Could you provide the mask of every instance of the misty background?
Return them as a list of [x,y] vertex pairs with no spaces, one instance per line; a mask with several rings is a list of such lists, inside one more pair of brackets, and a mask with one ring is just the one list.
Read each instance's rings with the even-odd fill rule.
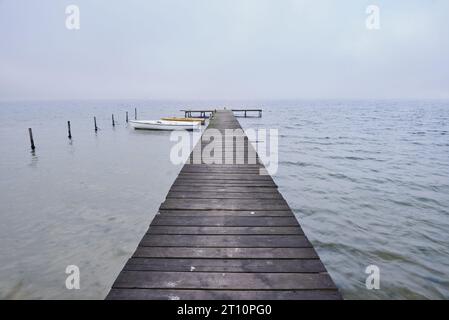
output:
[[[335,98],[449,98],[449,2],[444,0],[361,1],[242,0],[153,0],[149,1],[89,0],[70,1],[52,0],[31,1],[19,0],[0,0],[0,99],[127,99],[266,99]],[[372,3],[380,7],[380,30],[368,30],[365,25],[366,7]],[[65,23],[66,18],[65,7],[72,4],[79,6],[81,30],[67,30]]]

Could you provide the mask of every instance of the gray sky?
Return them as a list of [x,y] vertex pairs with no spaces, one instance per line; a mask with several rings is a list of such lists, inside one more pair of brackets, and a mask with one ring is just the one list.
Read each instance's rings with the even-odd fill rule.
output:
[[[147,99],[265,99],[326,98],[449,98],[449,0],[397,0],[393,1],[335,0],[139,0],[38,0],[0,0],[0,99],[142,98]],[[81,29],[76,32],[65,28],[65,7],[70,4],[79,5]],[[370,3],[380,6],[381,29],[373,31],[365,28],[366,8]]]

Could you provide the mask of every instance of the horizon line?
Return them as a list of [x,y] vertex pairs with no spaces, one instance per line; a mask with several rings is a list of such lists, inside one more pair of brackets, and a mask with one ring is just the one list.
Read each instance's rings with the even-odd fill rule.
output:
[[449,100],[449,97],[389,97],[377,98],[373,97],[367,98],[356,97],[332,98],[110,98],[99,97],[95,98],[0,98],[0,102],[36,102],[41,101],[46,102],[69,101],[119,101],[124,100],[133,101],[157,101],[184,102],[188,101],[193,102],[223,101],[236,102],[261,102],[284,101],[331,101],[335,100],[350,101],[358,101],[362,100],[367,101],[412,101],[421,100],[436,101]]

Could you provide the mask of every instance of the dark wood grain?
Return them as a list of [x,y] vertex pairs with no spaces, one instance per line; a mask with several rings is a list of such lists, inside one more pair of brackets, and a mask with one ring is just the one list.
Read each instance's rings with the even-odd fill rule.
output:
[[282,248],[291,247],[311,247],[310,242],[302,235],[172,235],[156,235],[152,233],[145,235],[140,243],[140,246],[177,247],[181,246],[188,247],[209,247],[238,248],[247,247],[245,248],[274,247]]
[[153,226],[149,229],[147,234],[188,235],[258,235],[274,235],[278,234],[283,235],[303,235],[303,232],[299,225],[295,227],[247,227],[209,227],[187,226]]
[[234,290],[293,290],[316,289],[334,289],[335,287],[331,279],[327,274],[319,273],[225,273],[203,272],[172,272],[150,271],[131,271],[123,270],[115,282],[115,287],[117,288],[178,289],[211,289]]
[[206,216],[174,217],[166,215],[157,215],[153,220],[151,225],[180,226],[226,226],[230,227],[234,226],[243,227],[268,226],[272,227],[279,226],[279,227],[286,226],[296,226],[299,224],[294,216],[280,217],[271,217],[247,216],[243,217],[231,216]]
[[313,248],[231,248],[203,248],[181,247],[145,247],[139,246],[135,252],[133,257],[164,258],[196,258],[200,259],[204,258],[225,259],[240,259],[244,258],[251,259],[312,259],[317,258],[317,254]]
[[208,210],[237,210],[241,209],[252,210],[280,210],[289,209],[288,204],[282,199],[206,199],[196,199],[193,201],[186,201],[182,199],[173,199],[169,198],[161,204],[161,209],[175,209]]
[[227,192],[205,191],[198,191],[196,192],[178,192],[170,191],[167,196],[167,199],[283,199],[280,193],[268,192],[254,193],[256,192]]
[[253,211],[245,210],[209,210],[205,211],[197,210],[159,210],[159,214],[163,216],[190,217],[217,217],[222,216],[237,217],[287,217],[291,219],[292,215],[290,210]]
[[277,259],[279,260],[271,259],[194,259],[190,258],[184,259],[152,258],[131,258],[125,266],[124,270],[133,271],[166,271],[189,272],[256,272],[285,273],[301,272],[299,273],[318,273],[326,271],[322,262],[318,259],[291,259],[287,260]]
[[[275,186],[260,187],[236,186],[204,186],[195,186],[195,192],[213,192],[217,194],[233,192],[236,193],[253,193],[251,194],[260,193],[279,194]],[[184,185],[174,185],[170,188],[170,192],[187,192],[192,193],[192,186]]]

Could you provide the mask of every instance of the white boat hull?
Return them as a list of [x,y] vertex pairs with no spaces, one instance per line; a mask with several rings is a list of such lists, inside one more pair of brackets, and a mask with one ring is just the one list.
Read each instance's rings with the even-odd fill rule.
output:
[[176,121],[154,120],[130,120],[129,123],[134,129],[155,130],[196,130],[200,129],[200,123],[192,123]]

